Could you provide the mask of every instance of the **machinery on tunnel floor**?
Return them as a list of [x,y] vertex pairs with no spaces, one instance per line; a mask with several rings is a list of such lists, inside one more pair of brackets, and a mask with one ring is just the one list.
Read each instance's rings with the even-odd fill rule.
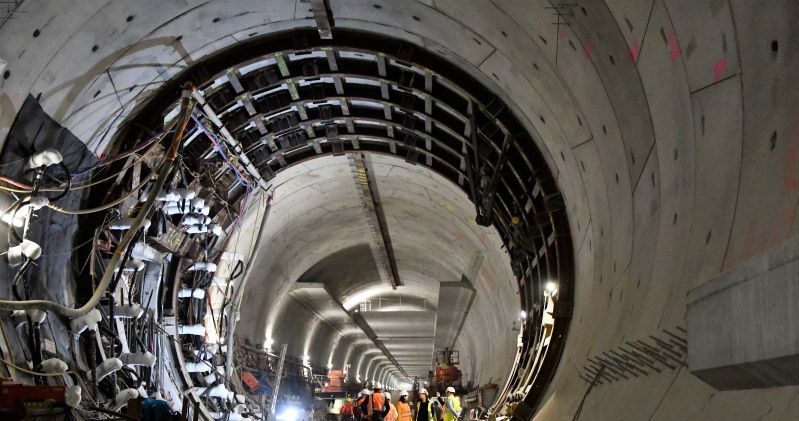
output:
[[460,370],[457,366],[460,362],[460,354],[458,350],[447,348],[436,352],[436,357],[434,374],[430,382],[432,389],[441,391],[449,387],[453,387],[457,390],[462,390],[462,374]]

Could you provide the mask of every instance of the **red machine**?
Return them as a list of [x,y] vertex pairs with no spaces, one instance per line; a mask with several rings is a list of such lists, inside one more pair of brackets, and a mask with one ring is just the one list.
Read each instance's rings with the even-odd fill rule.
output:
[[343,392],[343,384],[346,377],[342,370],[330,370],[327,375],[328,381],[323,390],[323,393],[338,393]]
[[54,419],[62,419],[65,410],[64,397],[66,388],[62,386],[35,386],[14,382],[1,382],[0,387],[0,419],[13,421],[34,418],[45,420]]
[[452,386],[457,388],[461,386],[462,373],[457,367],[459,360],[459,351],[446,348],[445,349],[436,353],[436,365],[434,383],[439,388]]

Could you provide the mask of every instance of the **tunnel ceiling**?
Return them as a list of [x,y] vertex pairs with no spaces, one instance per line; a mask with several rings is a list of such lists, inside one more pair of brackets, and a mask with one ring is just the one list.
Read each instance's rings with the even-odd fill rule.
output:
[[[350,313],[365,299],[380,298],[376,281],[395,288],[397,294],[424,299],[422,307],[439,308],[440,324],[432,312],[420,314],[409,323],[425,333],[404,340],[419,343],[417,351],[394,358],[391,347],[403,347],[403,333],[392,332],[387,323],[400,315],[364,312],[350,317],[404,378],[425,377],[434,364],[434,351],[455,346],[470,350],[471,364],[465,368],[474,384],[538,363],[533,351],[540,340],[535,335],[524,339],[524,360],[513,365],[509,327],[522,309],[535,317],[540,324],[543,282],[560,281],[563,300],[568,301],[573,266],[565,205],[551,172],[531,136],[500,97],[443,58],[395,39],[384,38],[375,34],[335,30],[334,42],[321,40],[313,32],[296,31],[249,42],[195,65],[171,83],[174,85],[187,80],[196,86],[197,120],[191,124],[181,154],[185,163],[197,163],[191,174],[204,172],[203,158],[213,155],[213,144],[195,128],[200,121],[219,132],[216,142],[229,145],[240,166],[262,188],[279,182],[278,195],[293,194],[290,184],[275,177],[288,168],[322,157],[350,164],[335,169],[330,179],[307,190],[323,197],[299,195],[292,215],[271,221],[283,230],[279,237],[269,237],[253,259],[257,262],[281,255],[279,275],[257,263],[259,270],[246,281],[253,288],[264,286],[264,294],[286,297],[287,294],[302,302],[303,291],[291,293],[282,282],[324,283],[324,293]],[[490,276],[479,275],[486,254],[479,250],[492,242],[481,232],[481,243],[463,241],[463,231],[453,237],[447,219],[467,219],[454,213],[430,211],[436,188],[403,167],[419,166],[445,178],[472,202],[472,224],[494,227],[502,247],[509,251],[511,274],[498,264],[487,265]],[[256,311],[243,322],[267,329],[260,332],[250,328],[246,336],[255,343],[278,342],[287,316],[283,310]],[[152,123],[152,115],[165,115],[167,120],[177,109],[168,102],[175,95],[165,88],[140,114],[139,124],[127,134],[127,139],[144,136],[140,128]],[[310,356],[312,346],[329,346],[324,339],[313,338],[321,323],[338,332],[341,329],[314,310],[313,303],[304,306],[316,315],[309,329],[297,323],[293,329],[308,329],[308,336],[293,355]],[[216,194],[238,201],[245,195],[233,172],[225,168],[213,168]],[[467,290],[474,290],[473,284],[498,284],[495,298],[447,288],[445,302],[459,307],[438,307],[439,283],[463,282]],[[478,347],[480,331],[506,332],[497,335],[496,346],[508,357],[489,365],[490,347]],[[480,325],[466,323],[473,302]],[[325,211],[326,221],[302,218]],[[247,300],[255,306],[261,295],[247,293]],[[381,154],[405,163],[388,165]],[[308,255],[294,256],[297,242]],[[468,336],[459,342],[459,331],[468,328]],[[438,215],[438,219],[419,220],[420,215]],[[478,290],[491,291],[489,286],[477,285]],[[482,377],[476,371],[484,368],[488,374]],[[297,241],[281,242],[298,234]],[[367,210],[365,217],[359,215],[359,207]],[[337,344],[342,334],[333,332]],[[344,205],[349,213],[335,207]]]
[[[432,168],[470,198],[475,197],[461,159],[476,149],[458,149],[464,121],[436,106],[429,114],[421,105],[428,96],[464,116],[458,92],[438,98],[439,88],[427,93],[419,75],[410,86],[400,70],[431,69],[483,104],[482,120],[493,114],[492,94],[499,97],[520,126],[504,121],[512,134],[529,133],[529,142],[514,142],[513,155],[498,184],[492,219],[504,243],[518,183],[517,148],[533,143],[546,167],[530,161],[531,174],[549,173],[561,193],[569,225],[564,230],[573,239],[574,299],[552,314],[569,325],[560,363],[529,364],[519,355],[520,379],[508,388],[520,419],[793,419],[799,405],[796,386],[721,393],[701,381],[682,365],[682,354],[671,354],[657,341],[684,340],[688,291],[799,234],[798,128],[799,87],[792,75],[799,64],[796,52],[798,9],[793,1],[707,0],[583,0],[570,2],[546,0],[465,2],[456,0],[329,0],[335,33],[333,42],[319,42],[313,10],[305,0],[180,1],[85,1],[64,3],[29,0],[0,8],[0,56],[6,63],[0,79],[0,136],[5,138],[28,95],[98,156],[113,156],[152,135],[139,127],[156,128],[179,94],[179,82],[191,80],[213,98],[212,84],[229,70],[241,74],[240,64],[282,52],[289,54],[326,48],[387,54],[385,78],[375,63],[352,59],[346,70],[367,80],[387,80],[388,102],[381,87],[358,83],[371,103],[397,103],[415,92],[416,128],[407,131],[401,109],[389,107],[389,116],[352,114],[374,124],[352,124],[354,131],[373,138],[368,142],[327,142],[327,125],[317,124],[305,140],[317,139],[324,158],[316,159],[315,143],[282,151],[256,145],[261,138],[260,128],[247,125],[268,106],[246,96],[263,88],[242,85],[240,93],[228,79],[216,87],[230,96],[211,106],[215,113],[238,106],[220,120],[238,143],[238,135],[266,155],[250,161],[265,184],[272,170],[276,180],[308,166],[345,160],[353,153],[374,152],[416,162],[412,168]],[[291,302],[331,302],[336,291],[321,290],[317,277],[339,257],[362,256],[367,248],[356,242],[326,245],[326,256],[298,255],[297,274],[281,269],[285,279],[300,280],[283,291]],[[326,57],[307,58],[276,72],[280,80],[294,80],[297,98],[280,86],[289,103],[303,103],[309,121],[322,110],[309,106],[320,86],[340,139],[351,135],[342,108],[326,99],[337,96],[335,80],[300,86],[298,80],[331,71]],[[350,219],[340,225],[318,224],[319,236],[354,234],[364,222],[356,190],[345,183],[328,183],[329,191],[353,199]],[[363,370],[396,370],[370,338],[360,337],[350,349],[350,360],[363,347]],[[632,346],[650,350],[668,364],[637,370],[612,361]],[[220,166],[207,173],[219,179],[216,194],[239,204],[244,195],[231,172]],[[453,131],[425,144],[427,115]],[[334,306],[316,309],[338,323],[346,322],[346,310]],[[309,313],[306,306],[292,305],[281,316],[285,321]],[[271,230],[290,222],[277,211],[265,226]],[[414,47],[410,58],[392,42],[374,45],[386,37]],[[316,328],[321,342],[336,340],[329,325]],[[489,137],[484,151],[494,158],[500,139]],[[240,242],[251,242],[256,226],[250,221]],[[265,214],[266,198],[252,199],[253,210]],[[541,377],[553,379],[528,388],[528,380]],[[468,291],[457,290],[455,304],[468,298]],[[419,134],[408,148],[404,134]],[[537,190],[520,174],[522,188]],[[108,193],[98,191],[87,207]],[[493,338],[488,331],[474,347]],[[334,144],[346,154],[332,157]],[[600,365],[616,369],[596,375]],[[305,71],[300,63],[319,62]],[[541,294],[531,291],[516,302]],[[445,305],[440,292],[436,310]],[[523,216],[528,228],[535,218]],[[355,111],[375,113],[375,107]],[[347,33],[371,36],[348,38]]]
[[[465,366],[467,379],[474,381],[503,376],[509,371],[515,345],[513,327],[518,314],[517,293],[508,258],[495,230],[474,224],[474,209],[463,191],[449,181],[421,166],[414,166],[391,156],[367,155],[380,194],[402,285],[395,288],[379,275],[373,255],[372,230],[352,170],[348,157],[326,157],[301,163],[276,176],[273,202],[266,224],[262,249],[256,250],[257,265],[247,283],[247,296],[242,307],[241,333],[259,344],[268,338],[277,343],[290,343],[290,353],[308,355],[313,363],[338,367],[351,364],[350,375],[372,378],[360,353],[379,344],[380,356],[391,359],[399,376],[426,378],[436,350],[454,346],[479,361],[480,374]],[[491,344],[482,343],[480,332],[495,331],[497,339]],[[258,214],[253,214],[244,227],[258,225]],[[295,312],[298,305],[308,312]]]

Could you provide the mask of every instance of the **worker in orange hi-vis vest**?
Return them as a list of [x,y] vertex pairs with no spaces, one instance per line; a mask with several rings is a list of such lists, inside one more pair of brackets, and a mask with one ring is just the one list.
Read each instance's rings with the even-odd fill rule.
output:
[[355,421],[355,407],[353,403],[353,399],[348,396],[345,402],[340,408],[339,412],[341,416],[339,421]]
[[398,421],[413,421],[412,416],[411,407],[408,401],[408,397],[409,395],[407,391],[404,390],[400,392],[399,400],[396,405],[396,407],[398,414]]
[[386,404],[389,408],[388,413],[384,416],[384,421],[397,421],[398,415],[398,411],[395,405],[391,401],[391,397],[390,393],[386,392],[385,391],[384,395],[386,402]]
[[384,421],[385,416],[388,414],[390,407],[387,403],[387,400],[382,391],[382,384],[376,382],[372,393],[368,400],[368,416],[371,421]]

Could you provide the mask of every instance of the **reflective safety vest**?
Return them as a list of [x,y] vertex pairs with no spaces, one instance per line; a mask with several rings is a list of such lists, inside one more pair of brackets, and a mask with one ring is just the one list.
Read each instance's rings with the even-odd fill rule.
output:
[[384,419],[384,421],[397,421],[398,417],[398,411],[394,404],[388,403],[389,407],[389,410]]
[[407,402],[403,402],[399,401],[401,402],[397,402],[396,406],[398,414],[398,421],[412,421],[411,407]]
[[[429,400],[425,403],[420,402],[422,401],[417,402],[416,407],[416,412],[415,421],[435,421],[435,415],[433,411],[433,401],[428,399]],[[421,405],[426,403],[427,407],[427,419],[419,419],[418,417],[420,405]]]
[[381,416],[384,411],[385,407],[385,398],[382,392],[374,392],[370,397],[369,401],[368,410],[368,415],[371,416],[374,412],[378,412]]
[[[445,404],[442,409],[442,421],[456,421],[461,411],[461,405],[459,397],[455,396],[447,396]],[[453,414],[450,410],[447,402],[451,402],[454,408],[457,413]]]
[[348,402],[345,402],[340,408],[340,414],[345,418],[352,418],[354,413],[354,408],[352,403]]

